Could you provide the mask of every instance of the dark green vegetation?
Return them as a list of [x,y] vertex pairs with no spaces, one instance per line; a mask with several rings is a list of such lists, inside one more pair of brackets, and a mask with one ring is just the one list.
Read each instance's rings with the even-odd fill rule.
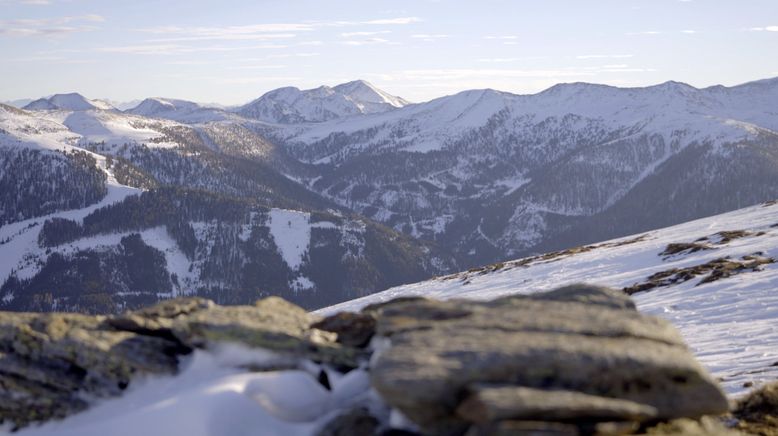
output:
[[84,152],[60,153],[50,153],[22,148],[0,148],[0,214],[0,225],[48,214],[59,210],[78,209],[96,203],[106,194],[105,181],[106,175],[97,168],[95,159]]

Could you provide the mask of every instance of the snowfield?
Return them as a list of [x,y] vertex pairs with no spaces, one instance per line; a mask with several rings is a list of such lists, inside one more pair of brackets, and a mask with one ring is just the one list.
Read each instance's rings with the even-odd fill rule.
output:
[[[663,229],[593,245],[591,250],[577,253],[563,253],[554,258],[533,260],[524,265],[522,260],[507,262],[498,267],[473,270],[420,283],[402,286],[320,310],[324,315],[342,311],[357,311],[366,305],[405,296],[421,296],[443,299],[457,298],[490,299],[506,295],[538,292],[577,282],[585,282],[621,288],[644,282],[650,275],[672,269],[692,267],[725,257],[737,259],[758,253],[763,257],[778,259],[778,204],[756,206]],[[778,378],[778,263],[762,266],[760,271],[749,271],[708,283],[701,284],[705,274],[688,281],[635,294],[634,298],[640,311],[668,319],[678,328],[697,357],[721,382],[728,393],[735,395],[745,392],[747,382],[758,385]],[[659,256],[670,243],[691,242],[708,236],[711,249],[672,256]],[[747,230],[750,234],[718,245],[719,231]]]

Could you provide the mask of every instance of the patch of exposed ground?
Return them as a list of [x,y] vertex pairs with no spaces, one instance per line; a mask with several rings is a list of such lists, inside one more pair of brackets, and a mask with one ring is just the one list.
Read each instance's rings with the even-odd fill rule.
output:
[[778,435],[778,383],[773,383],[753,392],[739,401],[738,402],[733,412],[734,417],[738,420],[736,428],[748,434],[764,436],[773,436]]
[[699,276],[704,276],[697,285],[705,284],[746,272],[760,271],[764,265],[775,263],[775,258],[765,257],[759,252],[754,254],[744,256],[740,259],[732,259],[728,257],[714,259],[706,263],[684,268],[674,268],[656,273],[648,277],[644,282],[635,284],[623,289],[628,295],[681,283],[691,280]]
[[472,268],[466,271],[441,277],[437,280],[448,280],[459,279],[464,282],[475,276],[485,275],[502,270],[508,270],[520,267],[528,267],[534,264],[556,261],[578,254],[583,253],[602,248],[612,248],[632,244],[646,240],[649,234],[643,234],[631,239],[613,242],[580,246],[558,251],[551,252],[506,262],[500,262],[480,267]]
[[753,236],[763,236],[765,232],[754,233],[746,230],[728,230],[726,231],[721,231],[712,235],[702,237],[692,242],[681,242],[668,244],[664,250],[658,254],[666,259],[673,256],[682,255],[686,255],[697,252],[707,250],[711,250],[729,243],[737,239]]

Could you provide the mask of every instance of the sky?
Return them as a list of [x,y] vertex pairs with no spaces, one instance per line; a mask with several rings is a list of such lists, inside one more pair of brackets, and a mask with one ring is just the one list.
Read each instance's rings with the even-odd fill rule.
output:
[[646,86],[674,79],[699,87],[721,84],[729,86],[778,75],[778,0],[220,0],[0,0],[0,102],[67,92],[79,92],[88,97],[127,101],[156,96],[230,105],[244,103],[280,86],[295,86],[305,89],[363,79],[395,95],[419,102],[469,89],[490,88],[522,94],[535,93],[561,82],[588,82],[622,86]]

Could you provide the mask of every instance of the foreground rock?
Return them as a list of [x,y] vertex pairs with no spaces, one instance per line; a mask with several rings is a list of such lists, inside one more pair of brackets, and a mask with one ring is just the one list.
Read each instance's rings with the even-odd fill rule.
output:
[[737,428],[749,434],[765,436],[778,436],[778,381],[755,391],[738,401],[733,414],[738,421]]
[[64,417],[88,407],[86,398],[118,395],[127,387],[133,377],[146,374],[175,374],[178,369],[179,358],[197,348],[205,348],[221,342],[233,342],[274,351],[292,367],[302,358],[344,367],[356,366],[358,350],[343,347],[335,341],[337,335],[308,327],[318,318],[291,304],[277,298],[262,299],[254,306],[221,307],[208,300],[193,298],[167,301],[156,306],[115,317],[87,316],[75,314],[33,314],[0,312],[0,422],[10,422],[19,427],[32,422]]
[[724,413],[728,408],[727,400],[716,384],[687,349],[677,331],[667,321],[639,314],[626,296],[613,290],[584,286],[574,286],[534,296],[505,298],[490,302],[444,301],[413,299],[388,303],[366,309],[377,318],[377,334],[391,339],[391,347],[378,356],[371,369],[372,384],[383,398],[429,434],[460,434],[470,427],[493,427],[500,421],[565,422],[644,422]]
[[[238,367],[246,371],[309,371],[313,362],[319,377],[311,378],[321,392],[334,391],[349,378],[348,397],[374,398],[370,386],[382,397],[377,402],[332,404],[320,410],[338,411],[315,426],[320,435],[375,434],[391,429],[388,406],[402,413],[421,433],[446,435],[551,434],[623,434],[650,431],[660,434],[719,434],[727,431],[716,418],[696,419],[726,412],[729,405],[719,388],[688,351],[677,331],[664,320],[639,314],[628,295],[608,289],[579,285],[531,296],[516,296],[485,302],[405,298],[367,307],[360,313],[343,313],[322,319],[278,298],[266,298],[251,306],[224,307],[200,298],[171,300],[152,307],[111,317],[58,314],[0,313],[0,420],[21,427],[33,422],[61,418],[88,407],[90,399],[118,395],[139,375],[177,373],[180,359],[196,349],[215,349],[226,342],[271,351],[272,360]],[[739,406],[739,422],[753,429],[771,425],[775,415],[765,411],[774,405],[774,390]],[[312,409],[290,413],[277,409],[273,415],[311,423],[325,413]]]

